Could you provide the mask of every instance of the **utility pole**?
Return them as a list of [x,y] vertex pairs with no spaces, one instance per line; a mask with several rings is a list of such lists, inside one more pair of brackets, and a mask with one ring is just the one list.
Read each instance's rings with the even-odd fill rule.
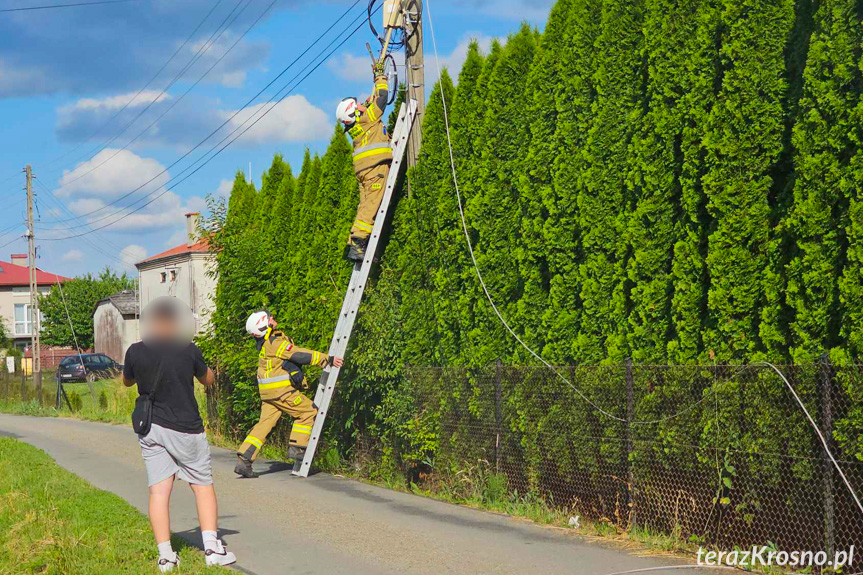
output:
[[415,99],[417,103],[417,114],[410,135],[407,148],[408,166],[412,167],[416,165],[422,141],[421,129],[424,118],[425,103],[423,38],[422,27],[422,0],[404,0],[403,5],[405,36],[406,40],[405,45],[407,80],[407,100]]
[[27,226],[29,275],[30,291],[31,333],[31,349],[32,355],[31,366],[37,398],[40,405],[42,404],[41,357],[40,340],[39,302],[38,285],[36,271],[36,252],[34,232],[34,223],[33,210],[34,196],[32,184],[33,175],[31,166],[27,165],[24,170],[26,175],[27,211]]

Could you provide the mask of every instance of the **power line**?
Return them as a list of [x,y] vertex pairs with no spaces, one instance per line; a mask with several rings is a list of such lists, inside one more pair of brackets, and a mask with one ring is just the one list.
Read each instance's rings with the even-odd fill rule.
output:
[[83,2],[64,4],[45,5],[39,6],[14,8],[4,9],[0,9],[0,13],[53,9],[79,7],[124,3],[135,1],[136,0],[97,0],[99,1],[87,2]]
[[[92,249],[113,261],[119,264],[124,268],[130,263],[135,262],[126,262],[105,250],[96,242],[86,236],[81,239]],[[54,195],[48,187],[36,178],[36,182],[46,193],[46,199],[53,202],[62,211],[66,211],[74,215],[71,209],[61,200]],[[98,236],[99,240],[103,242],[112,248],[116,249],[120,252],[117,245],[107,240],[103,236]],[[75,217],[79,222],[86,223],[79,217]]]
[[[95,159],[98,154],[107,149],[110,144],[125,133],[135,122],[166,94],[169,89],[209,50],[222,35],[246,9],[251,4],[252,0],[245,0],[245,6],[225,26],[225,23],[242,3],[244,0],[238,0],[237,4],[207,41],[190,61],[159,94],[150,102],[124,127],[122,131],[111,138],[94,152],[90,151],[81,158],[92,155],[91,160]],[[145,129],[103,161],[71,179],[56,189],[61,189],[95,171],[109,162],[145,134],[160,120],[166,115],[213,70],[242,39],[261,18],[262,14],[211,66],[178,98],[152,122]],[[218,36],[213,38],[218,30]],[[264,12],[268,11],[272,4]]]
[[[306,79],[325,62],[342,46],[360,30],[365,24],[366,16],[361,23],[328,54],[322,59],[302,78],[272,106],[241,132],[219,149],[210,157],[205,160],[191,172],[144,204],[138,207],[117,219],[104,225],[97,227],[93,231],[100,230],[115,224],[148,206],[196,173],[216,157],[230,145],[250,129],[289,95]],[[59,241],[83,236],[93,232],[91,231],[59,238],[43,238],[43,241]],[[205,157],[223,142],[243,126],[247,120],[196,161],[197,162]],[[191,168],[195,162],[191,164],[179,173],[181,174]],[[153,192],[144,197],[151,196]]]
[[161,74],[174,59],[191,40],[213,13],[224,0],[218,0],[180,46],[173,53],[168,59],[143,87],[139,89],[135,95],[127,102],[105,122],[86,138],[73,148],[60,156],[51,160],[46,163],[46,167],[50,167],[62,159],[73,153],[86,143],[97,135],[133,103]]
[[[232,121],[238,115],[247,108],[262,94],[298,62],[340,22],[361,0],[356,0],[353,4],[310,45],[265,86],[254,95],[239,109],[230,116],[219,126],[212,131],[192,148],[178,158],[160,172],[139,186],[106,205],[81,215],[80,217],[85,217],[99,212],[127,198],[156,180],[193,153]],[[159,190],[154,190],[128,206],[124,207],[90,222],[91,224],[118,215],[124,210],[130,208],[139,202],[156,193]],[[224,138],[201,157],[168,181],[168,183],[177,178],[221,144],[226,139]],[[352,23],[336,36],[324,50],[328,49],[360,18],[354,18]],[[273,99],[302,73],[302,71],[290,80],[271,97],[264,105],[269,104]],[[345,41],[356,33],[356,28],[337,48],[343,45]],[[243,124],[242,124],[226,137],[233,135]],[[58,220],[50,223],[57,223],[65,220]],[[155,198],[161,197],[167,190]],[[263,114],[265,115],[270,111],[272,107]],[[252,118],[248,118],[244,123],[248,122]],[[366,22],[364,18],[360,25]],[[327,58],[332,55],[331,51]]]

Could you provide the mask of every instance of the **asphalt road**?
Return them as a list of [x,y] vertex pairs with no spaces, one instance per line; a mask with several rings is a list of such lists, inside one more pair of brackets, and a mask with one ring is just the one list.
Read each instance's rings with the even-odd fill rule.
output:
[[[266,473],[256,480],[240,479],[233,474],[234,454],[226,449],[212,448],[214,473],[220,508],[220,533],[237,556],[239,570],[257,575],[293,574],[399,574],[506,574],[531,575],[548,574],[607,575],[624,571],[681,564],[672,558],[640,556],[585,540],[568,531],[547,528],[519,520],[397,492],[325,474],[303,479],[292,476],[286,464],[260,460],[255,467]],[[146,477],[136,438],[130,428],[67,419],[37,418],[0,414],[0,434],[16,437],[49,453],[60,465],[105,490],[117,494],[146,514],[147,500]],[[196,546],[201,546],[192,492],[178,481],[172,501],[172,528]],[[694,571],[662,569],[652,575],[680,575]]]

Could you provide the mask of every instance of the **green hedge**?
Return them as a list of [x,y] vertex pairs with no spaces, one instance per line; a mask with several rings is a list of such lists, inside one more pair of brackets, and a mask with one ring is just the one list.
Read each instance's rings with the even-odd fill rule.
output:
[[[395,465],[406,465],[399,452],[431,452],[433,441],[412,409],[415,383],[405,377],[405,366],[485,367],[500,358],[505,365],[532,365],[537,361],[506,332],[483,292],[466,245],[456,198],[441,93],[446,99],[459,189],[477,264],[499,311],[527,344],[558,365],[622,365],[627,357],[639,364],[743,363],[763,359],[804,364],[828,353],[837,365],[854,363],[863,347],[863,64],[860,2],[854,0],[558,0],[542,33],[525,25],[483,55],[473,43],[455,86],[449,70],[432,90],[423,122],[424,142],[417,165],[407,173],[411,190],[399,192],[358,320],[327,436],[347,456],[369,445],[381,447]],[[297,175],[276,155],[259,192],[238,172],[227,206],[214,202],[209,226],[219,265],[213,335],[203,345],[228,387],[220,408],[227,429],[242,435],[257,417],[253,344],[243,332],[245,317],[259,306],[273,310],[282,327],[302,345],[325,349],[330,338],[350,270],[341,257],[358,199],[348,142],[338,125],[323,157],[307,155]],[[752,388],[737,388],[739,415],[760,425],[745,432],[728,426],[731,444],[754,442],[761,451],[780,453],[793,448],[776,413],[744,407]],[[834,438],[851,458],[863,460],[859,377],[838,380],[853,405],[837,420]],[[697,399],[684,379],[654,380],[646,406],[658,416]],[[603,405],[620,408],[620,389],[608,377],[583,378],[583,389]],[[710,442],[713,423],[695,419],[685,431],[652,430],[663,441]],[[556,415],[573,421],[572,442],[596,423],[597,414],[577,403]],[[488,401],[469,381],[450,382],[442,402]],[[528,455],[559,448],[565,440],[527,433],[520,440]],[[544,392],[528,379],[513,388],[507,400]],[[767,404],[785,391],[775,385],[764,391]],[[620,458],[620,452],[603,445],[602,457]]]

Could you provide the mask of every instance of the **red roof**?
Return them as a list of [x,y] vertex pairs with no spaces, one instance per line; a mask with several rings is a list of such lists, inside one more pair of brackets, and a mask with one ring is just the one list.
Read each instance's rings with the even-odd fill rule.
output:
[[168,257],[190,253],[205,253],[209,252],[209,243],[208,238],[202,238],[190,247],[184,243],[168,250],[147,258],[137,263],[136,266]]
[[[27,267],[3,261],[0,261],[0,268],[2,268],[2,272],[0,272],[0,286],[29,286],[29,268]],[[45,272],[37,268],[36,275],[37,285],[51,285],[56,283],[69,281],[69,278]]]

